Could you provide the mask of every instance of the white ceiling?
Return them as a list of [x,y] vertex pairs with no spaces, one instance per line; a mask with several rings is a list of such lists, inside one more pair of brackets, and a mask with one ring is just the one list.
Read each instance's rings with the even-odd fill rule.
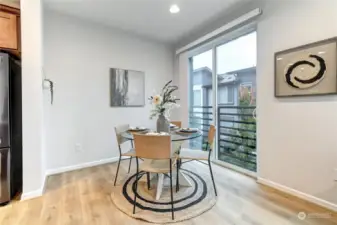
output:
[[[213,19],[218,17],[232,6],[249,0],[44,0],[46,6],[51,9],[67,14],[107,25],[116,28],[120,29],[149,38],[163,42],[174,43],[187,35],[203,26]],[[171,4],[178,4],[181,10],[179,14],[170,14],[169,9]]]

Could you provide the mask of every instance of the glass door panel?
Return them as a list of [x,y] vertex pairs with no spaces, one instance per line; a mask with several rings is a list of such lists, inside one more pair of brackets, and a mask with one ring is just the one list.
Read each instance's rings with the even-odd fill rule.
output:
[[203,131],[203,136],[190,142],[190,149],[205,149],[205,139],[207,138],[208,130],[210,125],[213,121],[213,98],[212,85],[213,81],[212,77],[213,71],[212,69],[213,65],[213,50],[211,49],[200,54],[194,56],[190,58],[189,91],[190,89],[189,106],[189,127],[198,128]]
[[216,47],[216,52],[217,96],[217,126],[218,124],[217,160],[235,165],[251,171],[256,171],[256,122],[253,114],[256,104],[256,32],[252,32],[224,44]]

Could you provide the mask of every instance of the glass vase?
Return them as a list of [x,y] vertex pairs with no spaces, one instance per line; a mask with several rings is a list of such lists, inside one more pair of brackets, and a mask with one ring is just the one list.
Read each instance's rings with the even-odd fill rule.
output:
[[158,116],[157,123],[157,130],[158,134],[160,132],[165,132],[169,133],[170,129],[170,123],[167,119],[163,114],[161,114]]

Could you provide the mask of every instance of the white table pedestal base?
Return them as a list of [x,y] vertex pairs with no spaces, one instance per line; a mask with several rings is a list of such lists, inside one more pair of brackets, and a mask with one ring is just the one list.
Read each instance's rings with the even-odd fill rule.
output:
[[[156,200],[159,200],[162,193],[163,188],[166,187],[170,188],[170,179],[169,177],[164,175],[165,174],[158,174],[158,180],[156,179],[157,174],[155,173],[151,173],[150,178],[151,182],[155,181],[157,180],[157,187],[156,196]],[[183,173],[179,172],[179,185],[182,186],[186,187],[190,187],[192,186],[190,182],[185,176]],[[172,184],[174,188],[176,185],[176,178],[177,174],[176,172],[176,168],[172,168],[175,170],[171,172],[173,173],[173,175],[172,180]],[[142,177],[141,181],[143,182],[147,182],[146,175],[146,174]]]

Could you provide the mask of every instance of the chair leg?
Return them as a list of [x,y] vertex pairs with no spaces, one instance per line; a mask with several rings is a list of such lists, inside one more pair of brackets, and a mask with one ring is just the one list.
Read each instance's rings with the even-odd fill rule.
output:
[[148,189],[149,191],[151,186],[150,181],[150,174],[151,173],[147,172],[147,181]]
[[211,176],[214,188],[215,194],[217,197],[217,191],[215,183],[213,174],[210,159],[208,162]]
[[116,173],[114,182],[114,186],[116,186],[116,183],[119,171],[120,164],[121,160],[121,156],[120,155],[119,159]]
[[176,177],[177,175],[176,180],[176,192],[180,191],[179,190],[179,165],[180,167],[179,163],[179,159],[177,160],[176,171]]
[[138,187],[138,181],[139,169],[138,158],[136,157],[137,170],[136,177],[136,185],[135,189],[136,187],[134,198],[133,215],[134,213],[135,215],[136,205],[136,200],[137,196],[136,195]]
[[130,173],[130,171],[132,160],[133,157],[131,155],[129,163],[128,173]]
[[172,179],[172,159],[170,159],[170,184],[171,200],[171,206],[172,216],[172,220],[174,220],[174,211],[173,198],[173,194]]

